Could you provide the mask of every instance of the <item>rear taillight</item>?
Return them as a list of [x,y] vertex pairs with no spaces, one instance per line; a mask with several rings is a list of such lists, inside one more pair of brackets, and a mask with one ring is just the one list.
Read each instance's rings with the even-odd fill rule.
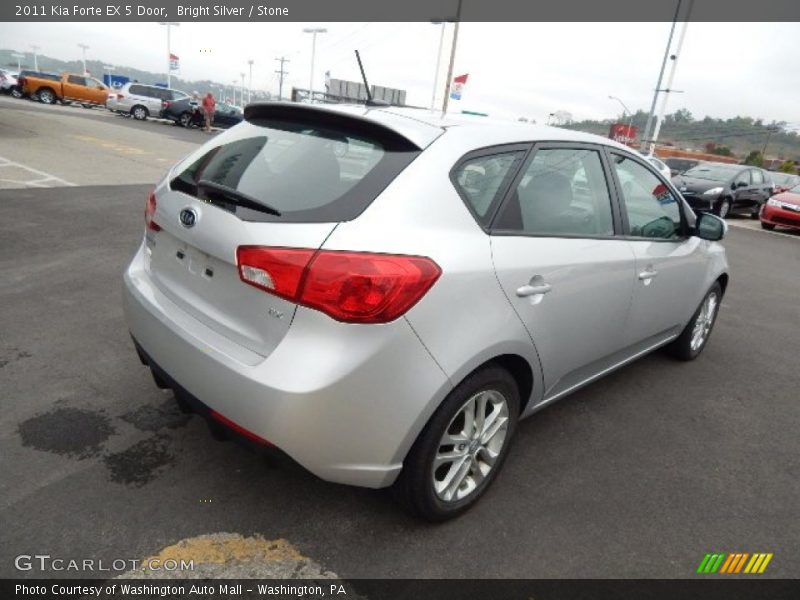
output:
[[147,229],[156,232],[161,230],[161,227],[153,220],[156,212],[157,204],[155,193],[151,192],[146,202],[145,215],[145,224]]
[[441,270],[435,262],[425,257],[356,252],[245,246],[237,248],[237,263],[241,280],[248,284],[301,305],[321,311],[337,320],[352,323],[383,323],[392,321],[401,316],[420,300],[441,275]]

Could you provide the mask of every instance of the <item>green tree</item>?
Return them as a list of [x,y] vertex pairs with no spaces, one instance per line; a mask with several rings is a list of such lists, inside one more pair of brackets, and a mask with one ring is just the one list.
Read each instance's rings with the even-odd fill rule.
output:
[[789,160],[785,160],[780,166],[778,170],[785,173],[796,174],[798,173],[797,166],[793,161]]
[[744,164],[754,166],[763,167],[764,159],[761,151],[757,150],[752,150],[747,156],[744,161]]

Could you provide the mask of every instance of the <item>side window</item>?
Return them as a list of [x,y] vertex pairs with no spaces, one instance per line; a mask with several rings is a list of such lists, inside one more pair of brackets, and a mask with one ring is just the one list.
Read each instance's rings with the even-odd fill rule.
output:
[[536,235],[591,235],[609,236],[614,234],[610,196],[599,153],[593,149],[538,149],[518,185],[507,198],[496,223],[498,229]]
[[523,152],[509,152],[468,159],[457,166],[453,173],[453,180],[460,194],[469,205],[482,223],[487,224],[489,209],[506,179],[512,175],[515,167],[522,158]]
[[612,153],[613,162],[621,188],[621,195],[627,215],[630,235],[654,239],[678,239],[682,237],[681,212],[680,204],[667,186],[651,171],[628,157]]
[[138,85],[131,85],[129,89],[129,93],[133,95],[143,95],[142,86]]
[[741,184],[746,185],[750,185],[750,170],[745,170],[735,177],[734,183],[737,187]]
[[85,86],[86,84],[86,79],[83,77],[78,76],[74,75],[69,75],[68,78],[68,83],[76,85]]
[[764,178],[762,172],[757,170],[753,170],[751,171],[752,177],[752,184],[756,185],[757,184],[761,184],[764,182]]

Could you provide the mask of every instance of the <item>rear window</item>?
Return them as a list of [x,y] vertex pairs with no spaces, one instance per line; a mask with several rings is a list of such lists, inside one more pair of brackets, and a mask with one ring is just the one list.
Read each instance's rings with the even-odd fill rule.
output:
[[[392,136],[385,138],[299,123],[272,121],[251,129],[253,135],[214,147],[179,173],[171,182],[172,189],[186,193],[215,204],[248,221],[312,222],[346,221],[357,217],[377,196],[420,152],[417,148]],[[220,203],[197,183],[204,180],[232,189],[263,205],[276,209],[281,215],[273,215],[234,203]]]

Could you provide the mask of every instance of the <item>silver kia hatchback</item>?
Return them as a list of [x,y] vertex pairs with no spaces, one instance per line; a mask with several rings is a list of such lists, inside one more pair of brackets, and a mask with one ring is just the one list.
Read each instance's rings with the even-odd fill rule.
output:
[[727,225],[711,214],[694,215],[675,188],[640,155],[608,139],[569,130],[393,108],[270,103],[247,106],[244,122],[209,141],[172,168],[146,201],[144,240],[124,276],[125,312],[136,349],[161,388],[172,388],[181,407],[204,415],[215,433],[284,455],[324,480],[374,488],[393,486],[405,506],[426,519],[443,520],[464,511],[484,493],[501,468],[519,420],[608,373],[662,346],[682,361],[697,358],[707,343],[729,278],[722,239]]

